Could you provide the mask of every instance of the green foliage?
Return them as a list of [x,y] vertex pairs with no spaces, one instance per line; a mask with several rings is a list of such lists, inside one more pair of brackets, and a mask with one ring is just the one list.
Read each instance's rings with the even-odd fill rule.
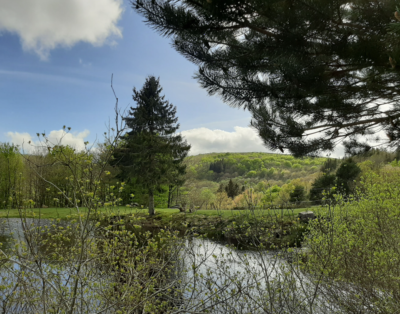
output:
[[277,172],[277,171],[278,170],[273,167],[271,167],[268,171],[267,176],[268,178],[272,178]]
[[9,207],[17,207],[20,196],[23,181],[22,175],[24,171],[24,164],[21,155],[20,155],[17,147],[11,144],[5,143],[0,143],[0,207],[4,208]]
[[389,164],[394,167],[400,167],[400,161],[396,160],[393,161]]
[[263,167],[262,169],[261,167],[260,176],[262,178],[266,178],[268,177],[268,173],[269,173],[268,169]]
[[167,186],[162,186],[160,190],[156,191],[156,192],[154,195],[154,207],[157,208],[167,208],[168,206],[168,190]]
[[289,161],[284,161],[283,166],[287,168],[291,168],[292,167],[292,163]]
[[252,178],[257,176],[257,172],[255,171],[249,171],[246,176],[250,178]]
[[225,172],[226,166],[225,162],[224,164],[224,159],[219,159],[221,160],[217,160],[211,163],[210,164],[209,170],[214,172],[217,173],[221,173]]
[[265,192],[267,190],[267,186],[268,186],[266,182],[265,181],[261,181],[255,186],[254,190],[257,192]]
[[276,200],[279,198],[279,194],[281,190],[281,187],[274,185],[265,191],[264,196],[262,199],[262,202],[266,204],[267,206],[270,205],[275,204]]
[[335,159],[329,159],[322,165],[321,170],[323,174],[316,178],[310,191],[310,199],[318,203],[321,203],[321,199],[325,198],[333,199],[333,194],[338,193],[344,195],[348,195],[354,193],[355,181],[361,172],[360,168],[351,157],[339,163],[339,161]]
[[374,164],[374,168],[377,169],[388,163],[389,163],[395,160],[399,160],[399,150],[393,151],[395,152],[390,152],[386,150],[373,148],[366,152],[352,156],[352,158],[356,163],[360,163],[366,161],[366,160],[370,161]]
[[251,169],[258,170],[260,170],[263,164],[262,160],[259,158],[253,158],[255,159],[251,159],[251,164],[250,162],[251,166]]
[[202,200],[205,204],[207,210],[208,205],[214,203],[216,199],[216,196],[210,189],[206,188],[202,188],[200,197],[201,195]]
[[[400,219],[400,168],[383,168],[375,172],[367,167],[362,176],[360,190],[362,196],[360,200],[344,204],[339,197],[337,205],[329,211],[325,210],[320,213],[321,218],[310,223],[310,232],[305,243],[310,251],[307,257],[309,270],[313,273],[321,273],[338,282],[352,283],[355,288],[359,298],[374,303],[374,313],[394,313],[398,311],[398,297],[400,270],[398,262],[400,258],[400,233],[399,229]],[[380,292],[377,294],[373,293],[373,289]]]
[[[205,179],[217,182],[221,180],[233,179],[239,176],[244,176],[257,180],[264,179],[278,179],[284,163],[291,166],[287,169],[286,175],[291,177],[292,179],[304,177],[304,174],[311,175],[317,172],[317,168],[313,165],[323,162],[326,158],[316,158],[295,159],[291,156],[265,153],[232,153],[229,155],[212,153],[207,155],[190,156],[185,158],[185,162],[191,170],[187,178],[189,180],[203,180]],[[250,177],[248,175],[250,171]]]
[[217,189],[217,193],[221,193],[224,192],[225,189],[223,184],[221,183],[219,186],[218,191]]
[[328,173],[335,172],[337,168],[340,163],[341,162],[337,159],[332,159],[330,158],[325,161],[321,167],[321,172],[326,173]]

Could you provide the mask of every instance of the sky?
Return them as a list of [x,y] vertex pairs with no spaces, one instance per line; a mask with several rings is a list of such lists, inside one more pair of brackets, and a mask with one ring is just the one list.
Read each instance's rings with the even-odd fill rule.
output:
[[[190,155],[214,152],[268,152],[256,132],[249,127],[251,116],[249,112],[227,106],[218,95],[210,96],[193,77],[198,68],[175,51],[171,44],[171,39],[163,37],[143,22],[143,17],[135,13],[128,0],[71,0],[65,1],[43,0],[29,0],[29,7],[24,0],[0,0],[0,109],[0,142],[8,142],[23,146],[25,152],[31,150],[28,141],[38,144],[37,133],[45,133],[51,141],[58,142],[62,137],[62,143],[82,149],[86,140],[90,143],[102,142],[109,125],[113,126],[115,101],[110,78],[113,74],[113,86],[121,109],[137,106],[132,99],[132,87],[140,90],[149,74],[159,78],[165,99],[177,107],[177,115],[181,133],[191,146]],[[72,128],[68,135],[63,132],[63,125]]]

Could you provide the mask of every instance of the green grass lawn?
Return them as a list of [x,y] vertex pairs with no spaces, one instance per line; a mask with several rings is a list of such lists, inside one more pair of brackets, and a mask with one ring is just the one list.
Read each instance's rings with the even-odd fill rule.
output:
[[[21,213],[26,214],[26,217],[33,218],[33,217],[50,218],[67,218],[67,217],[78,213],[75,208],[37,208],[33,209],[20,210],[16,209],[0,209],[0,218],[19,218]],[[296,215],[300,212],[307,210],[307,208],[303,208],[297,209],[290,210],[286,209],[282,210],[263,210],[257,209],[253,211],[249,210],[199,210],[194,213],[185,213],[189,216],[201,215],[210,216],[216,216],[220,215],[227,218],[229,217],[247,214],[248,215],[282,215],[287,216],[292,215]],[[102,212],[107,212],[111,214],[116,214],[117,212],[120,214],[147,214],[148,209],[142,209],[123,207],[101,209]],[[156,214],[170,215],[179,213],[179,209],[163,208],[156,208]],[[79,208],[81,214],[87,214],[87,209],[85,208]]]
[[[78,214],[77,208],[35,208],[33,209],[20,210],[16,209],[0,209],[0,218],[19,218],[22,212],[28,218],[38,218],[40,214],[40,218],[62,218],[60,219],[68,218],[68,216]],[[101,212],[110,213],[110,214],[118,212],[123,214],[127,214],[141,212],[145,211],[132,208],[122,207],[113,209],[107,208],[100,209]],[[81,207],[80,206],[79,211],[83,215],[87,214],[87,208]],[[168,210],[172,210],[179,213],[179,210],[167,209]]]

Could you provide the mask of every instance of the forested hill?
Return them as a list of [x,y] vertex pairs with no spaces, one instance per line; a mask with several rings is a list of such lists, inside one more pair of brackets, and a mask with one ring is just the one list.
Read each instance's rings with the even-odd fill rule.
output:
[[[362,174],[362,169],[358,166],[365,162],[375,169],[392,162],[392,166],[399,166],[396,160],[400,160],[400,151],[394,153],[373,149],[365,153],[351,158],[338,159],[318,158],[295,158],[291,155],[262,153],[213,153],[187,157],[184,161],[187,167],[186,181],[179,191],[179,196],[172,195],[173,202],[183,203],[198,207],[227,209],[232,208],[240,208],[248,206],[249,198],[254,206],[286,206],[290,203],[299,206],[319,205],[326,196],[333,198],[331,187],[340,186],[339,192],[344,195],[353,193]],[[225,196],[219,192],[226,192]]]
[[187,165],[187,180],[205,180],[217,182],[228,180],[232,178],[256,181],[265,180],[265,179],[284,182],[288,180],[307,177],[311,175],[316,175],[319,171],[326,158],[295,158],[291,155],[264,153],[211,153],[193,156],[189,156],[184,160]]

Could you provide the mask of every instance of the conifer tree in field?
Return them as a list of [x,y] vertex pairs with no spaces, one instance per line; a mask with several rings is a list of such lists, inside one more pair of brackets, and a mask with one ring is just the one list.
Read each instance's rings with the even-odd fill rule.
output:
[[383,130],[383,136],[377,143],[395,147],[400,144],[400,12],[393,12],[398,4],[393,0],[364,0],[354,1],[318,0],[289,1],[271,0],[133,0],[133,9],[145,18],[145,22],[164,36],[171,37],[174,49],[199,67],[195,77],[210,95],[219,94],[230,106],[248,109],[253,115],[252,124],[269,149],[283,151],[288,150],[296,156],[317,155],[323,151],[330,151],[341,142],[347,143],[348,152],[367,151],[372,147],[363,141],[369,138],[376,140],[376,132]]
[[115,155],[115,163],[119,165],[123,171],[123,175],[136,178],[136,182],[147,189],[149,196],[149,215],[155,214],[154,205],[154,192],[162,190],[162,185],[173,185],[177,182],[181,182],[182,176],[185,172],[186,167],[182,162],[187,155],[190,147],[180,136],[175,134],[179,127],[177,123],[176,112],[176,107],[164,100],[164,96],[160,95],[162,88],[160,87],[159,80],[153,76],[149,76],[146,80],[142,90],[138,91],[134,88],[133,100],[137,103],[137,107],[131,107],[130,115],[124,118],[127,126],[131,131],[126,133],[121,142],[121,147]]
[[238,195],[239,195],[240,191],[239,185],[234,183],[233,182],[231,178],[228,184],[225,188],[226,194],[227,192],[228,197],[232,198],[232,199]]

